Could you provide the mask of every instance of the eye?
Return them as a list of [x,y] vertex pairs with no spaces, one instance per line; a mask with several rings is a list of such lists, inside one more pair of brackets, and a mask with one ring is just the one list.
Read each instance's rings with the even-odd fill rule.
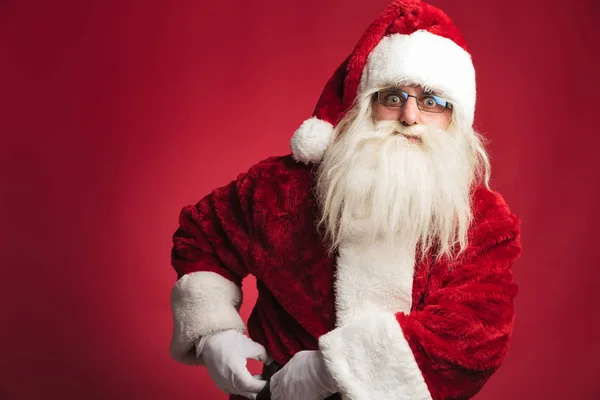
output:
[[401,100],[400,96],[394,94],[390,94],[385,97],[385,103],[391,105],[399,104],[401,101]]
[[379,99],[381,103],[387,106],[402,106],[405,102],[407,98],[403,92],[395,89],[389,89],[387,90],[383,90],[379,92]]
[[423,103],[426,107],[430,108],[434,108],[440,105],[443,107],[443,105],[439,104],[435,96],[430,95],[423,98]]
[[425,111],[438,112],[443,112],[447,108],[451,108],[449,103],[444,99],[436,95],[432,94],[423,94],[420,98],[419,102],[419,106]]

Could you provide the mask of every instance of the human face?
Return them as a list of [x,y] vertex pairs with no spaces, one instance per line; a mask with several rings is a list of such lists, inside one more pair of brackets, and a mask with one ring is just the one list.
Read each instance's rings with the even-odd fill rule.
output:
[[[388,120],[398,120],[403,126],[424,125],[432,126],[446,131],[451,121],[452,109],[448,108],[440,113],[435,113],[419,110],[415,97],[409,97],[405,105],[401,107],[397,107],[387,106],[380,103],[375,95],[373,102],[373,116],[374,122]],[[425,93],[421,86],[401,86],[400,89],[413,96],[418,96]]]
[[[320,223],[325,227],[327,239],[334,247],[343,243],[357,241],[362,244],[381,241],[391,244],[412,246],[421,241],[420,251],[428,251],[431,243],[438,243],[439,254],[446,254],[459,242],[464,244],[470,216],[469,192],[477,169],[477,153],[471,144],[474,133],[458,124],[451,124],[445,129],[436,127],[433,122],[425,123],[424,114],[443,115],[422,111],[414,125],[404,126],[401,110],[393,119],[373,121],[373,106],[379,101],[368,95],[361,98],[335,128],[335,140],[329,145],[319,166],[316,189],[321,213]],[[435,106],[422,98],[422,108]],[[399,102],[389,97],[385,97],[390,104]],[[415,104],[408,98],[404,105]],[[412,89],[410,94],[418,92]],[[446,121],[451,121],[447,114]]]

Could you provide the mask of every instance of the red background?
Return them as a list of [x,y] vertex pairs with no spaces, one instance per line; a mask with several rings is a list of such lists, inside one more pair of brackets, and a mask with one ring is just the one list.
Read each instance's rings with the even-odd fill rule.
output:
[[[4,399],[79,399],[134,398],[225,399],[210,381],[204,369],[179,365],[168,357],[171,328],[169,294],[176,277],[169,264],[169,252],[179,210],[267,156],[287,153],[290,134],[311,112],[325,82],[368,25],[386,5],[388,0],[172,1],[0,1],[0,85],[2,273],[0,284],[0,397]],[[513,345],[504,365],[477,397],[481,399],[600,399],[598,293],[600,271],[597,228],[600,220],[592,205],[598,203],[598,114],[600,34],[594,25],[600,18],[599,1],[436,0],[431,2],[447,11],[465,35],[478,72],[477,127],[491,139],[493,183],[523,220],[524,254],[514,268],[520,288]],[[252,282],[245,282],[246,301],[242,311],[246,317],[256,295]]]

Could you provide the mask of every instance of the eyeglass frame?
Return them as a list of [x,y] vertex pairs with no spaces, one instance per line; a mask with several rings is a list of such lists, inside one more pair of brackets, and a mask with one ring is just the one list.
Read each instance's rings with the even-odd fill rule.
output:
[[[412,95],[401,89],[396,87],[389,87],[378,90],[375,94],[377,95],[377,101],[384,106],[389,107],[396,108],[400,108],[404,107],[407,103],[410,97],[416,98],[415,99],[418,109],[422,111],[431,113],[440,114],[446,111],[447,109],[452,110],[453,106],[451,102],[440,96],[436,95],[432,93],[425,93],[416,96]],[[434,111],[421,108],[419,102],[419,98],[424,96],[429,97],[436,97],[445,101],[446,103],[444,107],[441,111]],[[380,97],[382,91],[396,90],[406,95],[406,99],[404,99],[404,102],[398,105],[390,105],[383,103]]]

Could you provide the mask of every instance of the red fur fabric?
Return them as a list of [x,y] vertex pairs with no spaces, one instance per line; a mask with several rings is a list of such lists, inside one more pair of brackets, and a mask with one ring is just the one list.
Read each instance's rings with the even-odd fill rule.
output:
[[[297,351],[318,349],[318,338],[335,328],[335,297],[333,288],[336,256],[328,256],[315,226],[317,216],[313,189],[315,167],[297,163],[289,156],[270,158],[259,163],[227,185],[215,190],[197,203],[183,208],[179,220],[180,226],[173,236],[172,264],[178,276],[199,271],[212,271],[239,285],[245,276],[252,273],[257,279],[258,299],[248,322],[248,334],[254,340],[264,345],[276,362],[284,365]],[[470,247],[457,262],[422,263],[415,268],[412,310],[408,315],[401,313],[396,316],[432,397],[436,399],[459,399],[473,396],[500,365],[507,352],[514,318],[513,301],[518,289],[512,279],[511,265],[520,256],[519,221],[509,210],[501,196],[484,188],[478,188],[474,193],[475,220],[469,235]]]
[[469,234],[470,246],[464,256],[452,264],[444,262],[419,271],[414,281],[418,284],[413,292],[413,305],[410,315],[398,314],[397,318],[408,341],[431,394],[434,399],[461,399],[470,398],[478,392],[493,373],[498,369],[508,350],[514,317],[513,299],[517,293],[517,287],[513,280],[512,265],[521,253],[518,217],[511,214],[501,196],[480,188],[475,194],[475,207],[477,219]]

